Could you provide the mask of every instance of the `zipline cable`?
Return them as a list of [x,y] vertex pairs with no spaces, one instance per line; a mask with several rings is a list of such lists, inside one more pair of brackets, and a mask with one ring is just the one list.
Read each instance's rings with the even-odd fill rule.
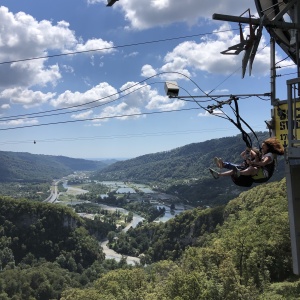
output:
[[[160,132],[154,132],[130,134],[117,135],[101,136],[96,136],[74,137],[51,138],[45,139],[36,139],[35,141],[38,143],[68,142],[85,141],[95,140],[99,140],[127,138],[142,138],[152,136],[180,135],[205,133],[208,132],[212,132],[227,131],[232,129],[228,127],[226,128],[218,128],[199,130],[186,130],[182,131]],[[5,145],[26,144],[32,144],[32,140],[9,140],[7,141],[0,141],[0,145]],[[261,126],[254,126],[257,128],[261,128]]]
[[229,30],[223,30],[206,33],[190,35],[178,37],[161,39],[160,40],[156,40],[141,42],[129,44],[120,45],[116,46],[106,47],[95,49],[86,50],[64,53],[49,55],[42,56],[29,58],[20,59],[0,62],[0,65],[8,64],[27,61],[43,59],[50,58],[66,56],[80,54],[107,50],[137,46],[155,43],[165,42],[182,39],[202,36],[225,32],[239,30],[237,29],[231,29]]
[[[127,115],[111,116],[95,118],[89,118],[78,120],[73,120],[56,122],[52,122],[44,124],[34,124],[14,127],[4,128],[0,129],[0,131],[18,129],[52,125],[78,122],[98,120],[127,117],[131,116],[146,115],[161,113],[166,112],[178,111],[191,110],[196,108],[189,109],[185,109],[177,110],[146,113]],[[181,76],[185,77],[191,81],[202,93],[215,102],[217,99],[204,92],[197,83],[188,76],[182,73],[178,72],[162,72],[157,74],[156,74],[145,79],[129,87],[121,92],[121,93],[138,85],[154,77],[166,74],[177,74]],[[218,115],[216,116],[226,119],[230,120],[237,128],[243,132],[241,126],[236,122],[235,122],[227,115],[222,111],[226,117]],[[194,101],[199,107],[208,112],[211,113],[211,109],[200,105],[199,101],[196,101],[194,97],[189,94],[187,90],[183,89],[193,98]],[[122,96],[123,97],[145,86],[142,86]],[[85,105],[99,101],[99,99],[83,104]],[[243,137],[247,137],[245,131]],[[110,95],[103,98],[111,97],[113,95]],[[92,109],[89,107],[84,110]],[[120,92],[113,94],[114,95],[119,94]],[[112,100],[111,102],[118,100],[119,99]],[[108,103],[106,103],[98,105],[100,106]],[[181,101],[180,97],[176,97]],[[221,103],[218,100],[217,103]],[[74,111],[70,112],[74,114]],[[252,131],[251,127],[247,126],[251,129]],[[83,105],[78,105],[81,106]],[[68,108],[63,108],[66,109]]]
[[83,119],[77,120],[62,121],[46,123],[42,124],[36,124],[28,125],[13,127],[5,128],[1,128],[0,131],[4,131],[11,130],[27,128],[54,125],[72,123],[88,121],[102,120],[109,119],[119,118],[130,117],[146,115],[160,114],[165,113],[178,112],[196,110],[200,109],[198,108],[188,108],[186,109],[172,110],[168,110],[152,112],[137,113],[131,114],[117,115],[104,117],[90,118]]

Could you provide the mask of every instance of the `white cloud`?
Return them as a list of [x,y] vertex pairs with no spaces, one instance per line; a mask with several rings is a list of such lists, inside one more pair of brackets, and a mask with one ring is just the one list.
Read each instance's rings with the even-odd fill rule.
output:
[[177,99],[170,99],[169,97],[165,96],[161,96],[157,95],[157,96],[152,98],[147,106],[147,109],[152,110],[159,110],[163,111],[170,110],[176,110],[182,108],[184,105],[185,107],[185,102]]
[[101,113],[94,116],[97,119],[92,121],[94,125],[96,125],[102,122],[107,121],[111,118],[115,117],[120,120],[126,120],[130,118],[132,119],[133,118],[137,119],[145,116],[141,115],[141,110],[137,107],[130,107],[127,103],[123,102],[119,104],[114,106],[108,106],[103,109]]
[[[241,73],[241,68],[244,51],[243,51],[238,55],[222,55],[220,52],[240,42],[239,34],[234,34],[228,23],[224,23],[213,35],[200,39],[200,41],[186,41],[179,44],[172,50],[167,53],[163,59],[164,64],[156,69],[152,66],[148,64],[142,67],[141,75],[146,77],[158,74],[162,79],[167,80],[187,79],[193,77],[193,72],[201,71],[210,74],[215,74],[230,75],[237,72]],[[257,75],[262,76],[269,75],[270,49],[266,44],[266,39],[262,37],[253,65],[252,75]],[[292,63],[289,60],[282,62],[287,66]],[[277,53],[276,61],[280,61],[280,57]],[[221,35],[219,31],[223,31]],[[226,35],[224,30],[227,30]]]
[[92,124],[98,124],[105,121],[108,121],[110,118],[115,117],[118,119],[125,120],[134,118],[137,119],[143,117],[142,112],[149,111],[157,111],[172,110],[179,109],[185,105],[184,101],[182,101],[175,99],[171,99],[166,96],[160,96],[156,90],[152,89],[150,85],[133,82],[128,82],[122,86],[120,90],[122,91],[119,100],[123,99],[123,101],[115,105],[112,105],[101,107],[101,112],[97,114],[94,114],[93,118],[98,118],[101,120],[94,120]]
[[151,96],[153,96],[154,91],[153,89],[152,91],[150,86],[146,84],[140,84],[136,82],[128,82],[121,86],[120,90],[123,91],[121,95],[127,96],[123,99],[125,99],[126,103],[129,107],[136,107],[140,108],[145,106],[149,101]]
[[2,106],[1,104],[1,109],[4,109],[5,110],[10,108],[10,105],[8,104],[3,104]]
[[5,126],[23,126],[34,125],[40,123],[35,119],[16,119],[14,120],[2,122],[0,122],[0,125]]
[[68,65],[62,65],[62,69],[67,73],[74,73],[74,68],[72,66]]
[[224,94],[228,94],[229,92],[229,90],[227,89],[220,89],[222,90],[217,89],[216,91],[215,89],[215,93]]
[[[111,42],[105,41],[100,38],[101,39],[91,39],[86,42],[87,43],[81,44],[83,43],[78,43],[74,48],[74,50],[70,50],[70,52],[73,51],[81,51],[79,52],[90,51],[94,54],[98,53],[100,55],[114,52],[116,50],[112,48],[114,46],[113,42]],[[94,51],[94,50],[98,50],[99,51]]]
[[[33,58],[46,57],[50,51],[56,51],[56,53],[63,53],[81,51],[87,51],[97,49],[103,49],[100,51],[92,51],[93,55],[101,55],[111,53],[114,51],[112,42],[101,40],[103,39],[91,39],[84,42],[78,41],[74,33],[69,27],[70,25],[65,21],[60,21],[54,24],[46,20],[38,21],[28,14],[21,12],[14,14],[5,7],[0,5],[0,18],[1,22],[0,33],[0,62],[13,62],[11,63],[2,64],[0,70],[0,88],[3,90],[13,88],[20,90],[19,88],[28,89],[33,87],[51,85],[55,86],[62,77],[58,64],[51,64],[51,61],[45,58],[21,61],[20,60]],[[66,65],[62,65],[64,70],[70,72],[75,72],[71,67],[66,68]]]
[[129,57],[135,57],[140,54],[138,53],[140,52],[134,51],[130,53],[125,55],[124,57],[126,58]]
[[28,108],[40,105],[47,102],[55,96],[55,93],[43,93],[39,91],[34,91],[26,89],[18,88],[13,88],[11,89],[7,89],[0,93],[0,98],[9,101],[13,104],[19,104],[23,105],[24,108]]
[[[79,106],[88,109],[98,106],[96,115],[95,110],[83,112],[75,111],[71,118],[80,119],[92,116],[108,116],[132,114],[137,114],[146,111],[179,109],[186,104],[182,101],[162,96],[150,85],[133,82],[126,82],[120,89],[124,98],[120,98],[116,89],[105,81],[85,91],[79,89],[74,91],[66,90],[59,94],[34,91],[40,87],[55,87],[59,84],[64,82],[74,87],[78,81],[70,81],[86,67],[80,64],[71,66],[73,55],[59,65],[46,58],[5,64],[0,65],[0,98],[4,100],[1,109],[7,109],[18,103],[26,108],[48,103],[56,108]],[[16,14],[10,13],[6,7],[0,6],[0,17],[2,26],[0,28],[0,62],[15,60],[32,57],[43,57],[51,53],[87,52],[90,58],[90,62],[95,68],[100,67],[105,70],[100,70],[101,76],[109,80],[110,73],[103,68],[110,64],[104,60],[105,55],[115,53],[114,42],[96,38],[85,41],[76,37],[68,22],[61,21],[54,24],[46,20],[38,21],[31,16],[21,12]],[[199,71],[208,74],[219,74],[228,75],[237,70],[241,65],[243,53],[237,56],[220,54],[220,52],[239,42],[239,34],[232,31],[228,23],[219,23],[221,27],[212,34],[198,39],[182,42],[168,52],[160,61],[160,66],[153,66],[149,64],[144,64],[141,69],[140,75],[146,78],[161,74],[162,79],[174,80],[181,78],[193,77]],[[120,0],[117,4],[117,9],[121,8],[132,28],[140,30],[157,26],[164,26],[176,22],[196,23],[199,18],[210,18],[214,12],[218,12],[239,15],[244,9],[246,3],[236,0],[208,1],[188,0],[184,1],[158,0]],[[266,41],[262,39],[260,50],[257,54],[252,74],[269,74],[269,49],[266,45]],[[90,86],[95,84],[94,78],[82,73],[80,81]],[[104,0],[87,0],[88,5],[107,2]],[[125,58],[137,56],[138,52],[134,51],[125,56]],[[282,65],[287,65],[290,61],[283,61]],[[135,60],[130,60],[139,62],[140,56]],[[119,104],[113,103],[117,99]],[[57,88],[63,88],[63,84]],[[90,51],[96,49],[100,51]]]
[[106,2],[107,4],[107,1],[103,0],[87,0],[87,4],[91,5],[95,4],[102,3]]
[[169,7],[170,3],[170,1],[168,0],[151,0],[150,2],[153,7],[158,9],[159,10],[165,9],[165,8]]
[[245,7],[250,8],[252,14],[257,13],[254,1],[250,0],[241,1],[237,0],[208,1],[190,0],[180,1],[162,0],[120,0],[117,7],[120,7],[124,13],[126,19],[129,23],[131,29],[140,30],[158,26],[165,26],[177,22],[185,22],[191,25],[196,23],[200,18],[211,19],[214,13],[226,14],[239,16],[245,11]]
[[206,111],[203,113],[199,113],[198,116],[201,117],[210,117],[216,115],[221,115],[225,114],[220,110],[216,109],[211,113],[210,113],[207,111]]
[[150,85],[145,84],[143,85],[133,82],[129,82],[125,84],[120,89],[124,91],[123,95],[127,95],[126,96],[125,100],[127,107],[133,107],[137,108],[141,110],[145,108],[148,110],[169,110],[181,108],[184,104],[184,102],[179,100],[170,99],[169,97],[165,96],[161,96],[156,89],[152,89]]
[[[187,41],[180,44],[173,49],[173,51],[169,52],[164,58],[165,65],[161,67],[160,71],[171,71],[178,70],[189,77],[191,76],[189,69],[191,68],[197,70],[217,74],[229,74],[241,64],[241,56],[224,55],[220,54],[221,51],[226,49],[235,43],[239,42],[237,34],[229,39],[227,38],[228,34],[226,36],[226,39],[224,35],[218,35],[216,40],[216,36],[208,37],[198,43],[195,41]],[[223,26],[219,29],[223,30]],[[268,65],[269,61],[268,62],[264,65]]]
[[145,65],[142,67],[141,74],[142,77],[146,77],[146,78],[154,76],[158,73],[156,71],[152,66],[148,64],[146,65]]
[[71,118],[76,119],[85,119],[91,116],[93,112],[94,111],[90,110],[82,113],[76,114],[71,115]]
[[64,107],[70,107],[80,105],[85,105],[85,107],[93,107],[104,104],[104,103],[118,99],[117,90],[105,82],[103,82],[92,88],[82,93],[77,91],[76,92],[72,92],[68,90],[61,94],[55,99],[52,100],[51,103],[55,108]]
[[[38,22],[33,17],[22,12],[16,14],[10,13],[6,7],[0,6],[0,17],[2,26],[0,28],[0,62],[13,61],[30,58],[39,57],[47,55],[47,51],[56,49],[61,50],[72,46],[76,43],[76,39],[72,31],[68,28],[69,24],[65,22],[60,22],[53,26],[50,22],[45,20]],[[48,83],[55,84],[60,77],[58,65],[53,65],[45,66],[46,59],[39,59],[20,62],[9,63],[1,66],[0,71],[0,87],[5,88],[18,86],[29,87],[35,85],[44,85]]]

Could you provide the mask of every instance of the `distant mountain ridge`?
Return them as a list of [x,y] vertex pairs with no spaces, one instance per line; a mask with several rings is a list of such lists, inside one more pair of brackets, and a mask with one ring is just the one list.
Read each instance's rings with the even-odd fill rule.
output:
[[[217,169],[213,162],[213,157],[220,157],[225,161],[229,161],[238,164],[242,162],[240,154],[246,147],[240,135],[230,137],[225,137],[187,145],[168,151],[145,155],[124,161],[120,161],[98,171],[94,174],[93,178],[99,180],[113,180],[130,181],[148,183],[158,187],[168,193],[177,195],[184,199],[189,203],[195,205],[208,205],[225,203],[246,189],[234,185],[230,178],[221,178],[217,180],[213,179],[208,169],[212,167]],[[284,177],[284,168],[283,159],[279,159],[277,169],[270,181],[279,180]],[[270,136],[267,132],[256,132],[260,144],[264,140]],[[253,146],[259,147],[258,142],[250,135],[253,142]]]
[[[117,162],[107,167],[100,170],[96,173],[95,177],[99,176],[99,179],[116,180],[146,180],[150,181],[165,180],[169,178],[176,179],[181,179],[198,178],[199,176],[210,177],[208,170],[212,165],[213,158],[217,156],[222,158],[226,161],[240,163],[241,159],[240,154],[246,147],[240,135],[220,138],[197,143],[190,144],[167,151],[144,155],[131,159]],[[268,137],[267,132],[257,132],[258,140],[262,141]]]
[[0,151],[0,182],[19,181],[31,181],[37,182],[46,181],[65,176],[74,172],[75,171],[93,171],[98,170],[107,166],[108,165],[100,161],[94,161],[82,159],[78,159],[62,156],[40,155],[33,154],[22,152],[16,152]]
[[[103,181],[108,180],[129,181],[147,183],[167,193],[179,196],[185,202],[194,206],[205,205],[224,204],[245,189],[234,185],[230,178],[213,179],[208,170],[209,167],[215,167],[212,159],[216,156],[235,163],[241,163],[240,153],[246,148],[240,134],[236,136],[225,137],[187,145],[168,151],[145,155],[123,161],[114,162],[110,161],[95,161],[84,159],[79,159],[62,156],[38,155],[20,152],[10,152],[0,151],[0,182],[14,182],[19,181],[42,182],[65,176],[77,171],[93,171],[92,179]],[[284,160],[279,158],[279,163],[271,181],[279,180],[284,177]],[[267,132],[257,132],[256,134],[260,143],[269,136]],[[253,146],[259,145],[252,136]]]

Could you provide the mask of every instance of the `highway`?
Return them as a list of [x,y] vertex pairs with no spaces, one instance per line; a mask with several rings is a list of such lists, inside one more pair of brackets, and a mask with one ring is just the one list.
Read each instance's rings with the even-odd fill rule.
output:
[[54,203],[57,199],[58,195],[58,190],[57,186],[59,182],[60,181],[53,181],[53,183],[51,187],[51,191],[49,197],[42,202]]

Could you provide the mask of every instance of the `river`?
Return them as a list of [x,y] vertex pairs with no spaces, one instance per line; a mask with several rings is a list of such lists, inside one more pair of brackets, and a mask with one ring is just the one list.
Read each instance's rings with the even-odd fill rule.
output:
[[[103,240],[100,244],[103,249],[103,251],[105,254],[106,259],[115,259],[116,261],[120,261],[122,257],[122,255],[107,247],[108,240]],[[162,205],[158,205],[161,207],[165,207],[166,211],[165,215],[155,220],[155,222],[165,222],[172,218],[179,213],[183,211],[183,209],[179,209],[172,211],[171,212],[169,207]],[[129,224],[122,230],[125,231],[125,232],[131,228],[135,228],[138,224],[140,222],[144,220],[141,216],[134,214],[133,219],[130,224]],[[140,262],[140,259],[137,257],[127,256],[126,258],[127,264],[135,265],[135,264]],[[120,211],[124,213],[128,213],[128,211],[122,208],[114,207],[109,206],[101,204],[101,208],[102,207],[109,210],[116,210]]]
[[165,214],[161,217],[157,218],[154,222],[163,222],[163,223],[173,218],[177,215],[185,210],[185,208],[181,206],[177,206],[177,208],[173,210],[171,210],[169,206],[159,204],[158,203],[157,208],[165,208]]
[[[115,259],[116,261],[120,261],[122,257],[122,255],[109,248],[108,249],[107,243],[108,245],[108,241],[107,239],[103,241],[100,244],[103,249],[106,259]],[[133,218],[131,222],[123,229],[124,232],[128,231],[131,227],[135,228],[138,224],[138,223],[143,221],[145,219],[137,214],[133,214]],[[113,207],[106,205],[100,204],[101,207],[108,210],[117,210],[123,213],[128,213],[128,211],[122,208],[117,207]],[[126,256],[127,265],[128,264],[135,265],[135,264],[140,262],[140,260],[138,257]]]
[[[105,240],[99,243],[103,250],[106,259],[114,259],[117,261],[121,261],[122,255],[107,247],[108,241],[109,240]],[[172,210],[167,206],[158,204],[157,207],[165,207],[166,211],[164,216],[156,219],[155,222],[165,222],[172,218],[176,215],[185,209],[179,206],[176,210]],[[142,221],[145,219],[137,214],[133,214],[133,218],[131,222],[122,230],[127,232],[131,227],[134,228]],[[76,195],[88,192],[88,191],[75,187],[69,187],[65,181],[64,187],[67,188],[69,193]],[[129,212],[122,208],[110,206],[102,204],[99,204],[103,209],[115,211],[116,210],[126,214]],[[128,264],[134,265],[140,262],[139,257],[125,256]],[[72,202],[68,204],[75,205],[77,201],[72,201]],[[83,201],[78,201],[80,203]]]

